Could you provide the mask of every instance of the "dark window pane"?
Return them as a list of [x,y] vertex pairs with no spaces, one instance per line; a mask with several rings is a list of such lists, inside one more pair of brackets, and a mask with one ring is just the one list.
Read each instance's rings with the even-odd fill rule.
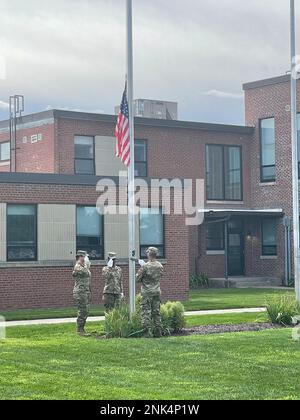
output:
[[275,128],[275,118],[268,118],[270,119],[265,119],[261,121],[261,149],[262,157],[261,155],[262,173],[262,181],[271,181],[275,180],[276,151]]
[[146,141],[142,140],[136,140],[135,143],[135,160],[138,162],[146,162],[147,158],[147,152]]
[[223,146],[208,145],[206,149],[206,159],[207,181],[207,196],[208,200],[224,200],[223,179]]
[[263,246],[263,256],[276,256],[277,254],[277,246]]
[[238,147],[225,147],[224,152],[225,160],[224,165],[225,163],[225,200],[242,200],[242,190],[241,177],[242,179],[241,170],[241,149]]
[[37,230],[36,221],[36,207],[31,205],[7,205],[7,251],[8,261],[19,260],[25,261],[26,260],[36,260],[36,228]]
[[241,148],[239,147],[230,146],[208,145],[206,148],[206,166],[207,200],[219,200],[238,201],[242,200],[242,179],[241,156]]
[[135,176],[138,177],[146,177],[147,175],[147,164],[145,163],[135,163]]
[[83,236],[85,237],[79,236],[77,236],[77,248],[80,249],[87,251],[89,255],[91,260],[98,260],[103,259],[103,249],[101,241],[101,238],[89,237]]
[[36,260],[36,247],[12,246],[8,246],[7,251],[7,255],[8,261],[21,261],[32,260],[32,261]]
[[266,182],[270,182],[275,181],[276,175],[276,167],[274,166],[269,166],[267,167],[262,167],[262,180]]
[[206,244],[207,250],[211,251],[215,251],[224,250],[225,246],[224,243],[224,223],[222,222],[215,222],[211,223],[206,224]]
[[103,259],[104,255],[103,254],[103,216],[98,213],[96,207],[84,206],[77,206],[77,248],[87,251],[90,255],[90,259],[95,260]]
[[86,160],[76,159],[75,162],[75,172],[76,174],[89,175],[94,175],[95,171],[94,166],[94,160]]
[[277,223],[276,219],[266,219],[262,221],[262,249],[263,255],[277,255]]
[[78,136],[76,137],[75,138],[75,158],[80,159],[93,159],[94,157],[94,138],[92,137],[84,137]]
[[146,140],[135,140],[135,176],[144,177],[148,176],[147,175],[147,144]]

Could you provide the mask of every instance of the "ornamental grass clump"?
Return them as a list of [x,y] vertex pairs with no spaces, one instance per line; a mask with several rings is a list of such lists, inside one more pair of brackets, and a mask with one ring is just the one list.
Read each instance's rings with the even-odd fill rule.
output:
[[128,305],[122,304],[121,306],[105,314],[105,321],[104,330],[106,338],[125,338],[136,337],[141,336],[143,332],[140,320],[136,313],[130,318],[130,311]]
[[[141,319],[141,295],[138,295],[136,299],[136,310],[133,316],[130,318],[130,311],[128,305],[124,304],[117,308],[105,314],[104,333],[107,338],[138,338],[143,336],[143,329]],[[168,302],[162,305],[161,304],[162,327],[162,335],[167,336],[176,333],[180,333],[185,326],[186,325],[184,312],[185,312],[184,306],[179,302]]]
[[278,296],[274,297],[268,301],[267,306],[267,310],[270,321],[274,324],[284,325],[285,326],[289,326],[293,325],[295,317],[300,316],[300,304],[291,296],[286,295],[282,296]]

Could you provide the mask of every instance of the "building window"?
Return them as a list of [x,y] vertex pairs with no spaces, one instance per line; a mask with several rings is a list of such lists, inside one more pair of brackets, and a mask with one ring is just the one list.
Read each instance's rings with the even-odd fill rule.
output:
[[207,193],[207,200],[228,201],[242,201],[242,162],[241,147],[237,146],[207,145],[206,148],[206,171]]
[[146,257],[146,250],[151,246],[158,248],[159,252],[158,258],[164,258],[164,218],[161,209],[157,209],[141,208],[140,211],[140,254],[142,258]]
[[9,142],[5,142],[0,144],[0,161],[9,161],[10,159],[10,144]]
[[261,182],[274,182],[276,179],[276,152],[275,129],[275,118],[269,118],[261,120],[260,125],[261,147]]
[[31,138],[31,143],[37,143],[38,141],[38,135],[32,135]]
[[135,140],[135,176],[140,177],[147,177],[147,141],[145,140]]
[[75,136],[75,174],[88,175],[93,175],[95,174],[94,143],[94,137],[82,136]]
[[90,260],[102,260],[104,257],[103,242],[104,244],[103,235],[103,216],[99,214],[96,207],[88,206],[77,206],[77,249],[87,251],[90,256]]
[[276,256],[277,254],[277,224],[276,219],[266,219],[262,220],[262,255],[265,256]]
[[34,205],[7,205],[7,261],[33,261],[37,259],[37,207]]
[[206,228],[206,247],[207,251],[223,251],[225,248],[225,231],[224,222],[213,221],[215,222],[211,222],[207,223]]

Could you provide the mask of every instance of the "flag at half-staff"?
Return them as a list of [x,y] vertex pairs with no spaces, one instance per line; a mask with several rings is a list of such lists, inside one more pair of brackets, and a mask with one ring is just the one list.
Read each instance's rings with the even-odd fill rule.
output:
[[129,265],[129,290],[130,312],[132,316],[135,310],[136,287],[135,276],[136,269],[135,264],[136,259],[135,236],[135,170],[134,131],[133,95],[133,37],[132,0],[126,0],[127,30],[127,75],[125,89],[123,95],[115,131],[116,141],[116,154],[121,160],[128,170],[128,213]]
[[129,114],[129,108],[127,96],[127,82],[125,88],[123,95],[115,131],[116,141],[117,139],[116,146],[116,156],[121,159],[124,164],[128,167],[130,166],[130,137]]

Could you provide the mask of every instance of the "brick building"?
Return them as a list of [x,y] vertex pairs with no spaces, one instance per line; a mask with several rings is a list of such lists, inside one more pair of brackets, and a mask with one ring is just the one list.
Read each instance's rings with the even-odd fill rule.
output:
[[[185,215],[162,215],[160,202],[156,215],[150,215],[145,202],[141,201],[141,213],[137,218],[137,248],[143,257],[146,246],[154,244],[159,247],[166,272],[163,287],[164,299],[187,299],[189,275],[204,273],[213,278],[236,277],[264,278],[267,284],[270,279],[280,284],[290,276],[291,265],[289,224],[292,216],[290,101],[289,76],[284,76],[244,85],[245,95],[246,126],[239,126],[136,118],[136,176],[150,183],[151,179],[204,179],[206,187],[204,208],[205,220],[201,226],[186,227]],[[113,137],[116,116],[53,110],[22,117],[17,122],[17,149],[10,152],[8,121],[0,122],[0,309],[36,307],[68,306],[72,304],[72,280],[70,272],[77,246],[87,248],[93,257],[94,302],[99,301],[102,286],[101,271],[108,250],[117,250],[127,278],[127,222],[124,216],[100,215],[94,211],[98,195],[95,186],[97,181],[106,178],[115,180],[123,166],[114,156],[115,141]],[[10,173],[10,162],[16,169],[16,173]]]

